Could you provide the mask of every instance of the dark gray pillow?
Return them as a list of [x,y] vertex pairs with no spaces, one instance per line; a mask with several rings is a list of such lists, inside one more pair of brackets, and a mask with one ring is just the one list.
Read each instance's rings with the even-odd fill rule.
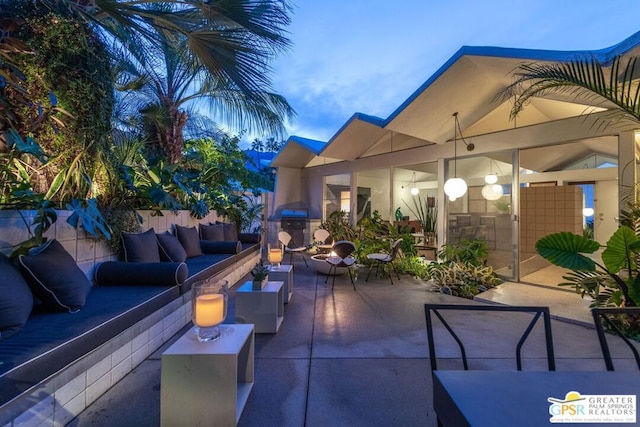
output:
[[231,223],[223,223],[224,240],[227,241],[238,241],[238,234],[237,229],[235,224]]
[[200,236],[201,240],[214,241],[224,241],[225,239],[224,233],[224,229],[223,225],[219,224],[210,224],[212,225],[199,224]]
[[19,259],[24,276],[30,287],[34,296],[40,300],[46,308],[58,311],[76,312],[82,308],[91,289],[91,285],[88,279],[78,266],[73,258],[57,240],[53,239],[40,247],[32,249],[27,256],[21,255]]
[[160,256],[158,247],[158,243],[154,229],[152,228],[142,233],[122,233],[123,251],[124,261],[129,262],[160,262]]
[[158,241],[160,252],[160,257],[162,261],[175,262],[184,262],[187,258],[187,254],[184,248],[176,237],[168,232],[156,235]]
[[195,227],[185,227],[177,225],[175,227],[176,235],[181,244],[185,250],[188,258],[203,255],[202,249],[201,249],[199,236],[198,231]]
[[20,330],[27,321],[33,307],[33,296],[26,281],[21,274],[4,255],[0,254],[0,296],[0,340],[8,338]]

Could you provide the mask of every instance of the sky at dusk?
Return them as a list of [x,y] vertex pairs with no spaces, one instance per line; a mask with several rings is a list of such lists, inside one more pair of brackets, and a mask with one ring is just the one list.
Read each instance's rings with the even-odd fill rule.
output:
[[633,0],[592,1],[588,0],[511,0],[507,1],[491,0],[437,2],[430,0],[292,0],[294,4],[289,36],[293,47],[274,63],[272,77],[274,90],[285,97],[296,111],[297,116],[288,127],[289,134],[324,141],[329,140],[355,112],[386,118],[424,82],[463,46],[490,46],[554,50],[596,50],[616,44],[640,30],[640,2]]

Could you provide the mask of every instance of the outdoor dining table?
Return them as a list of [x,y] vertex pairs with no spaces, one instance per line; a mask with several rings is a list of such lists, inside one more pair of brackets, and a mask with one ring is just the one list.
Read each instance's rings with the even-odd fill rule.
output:
[[[626,410],[633,420],[623,424],[586,422],[578,425],[585,426],[636,425],[637,409],[637,396],[640,392],[640,372],[633,371],[439,371],[433,371],[434,406],[439,426],[471,426],[475,427],[490,426],[550,426],[552,414],[556,414],[556,423],[561,416],[568,422],[574,422],[580,417],[623,417]],[[607,396],[633,396],[633,404],[630,398],[611,398]]]

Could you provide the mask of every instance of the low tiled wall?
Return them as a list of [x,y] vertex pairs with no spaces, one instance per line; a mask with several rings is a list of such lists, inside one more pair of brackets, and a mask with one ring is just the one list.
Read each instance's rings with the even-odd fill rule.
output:
[[[73,419],[191,321],[191,291],[155,312],[51,377],[43,381],[31,390],[8,404],[0,410],[0,426],[64,425]],[[76,230],[65,221],[71,213],[59,210],[57,222],[46,232],[46,237],[58,239],[73,257],[88,277],[92,279],[96,265],[104,261],[117,259],[117,255],[111,251],[106,243],[95,239],[82,230]],[[29,238],[29,233],[24,221],[30,223],[35,215],[35,211],[0,211],[0,253],[11,254],[14,245]],[[153,227],[156,233],[171,229],[172,225],[191,226],[215,221],[218,217],[214,211],[201,220],[190,217],[188,210],[177,213],[165,212],[163,216],[153,216],[150,211],[141,211],[143,231]],[[239,260],[216,275],[218,279],[229,280],[230,287],[245,276],[260,259],[260,250]]]
[[[0,412],[0,426],[13,426],[64,425],[73,419],[159,348],[182,328],[191,322],[191,290],[171,303],[155,312],[75,362],[4,407]],[[231,286],[247,274],[260,258],[260,251],[242,259],[215,275],[216,279],[227,280]]]
[[[58,219],[44,235],[48,238],[56,238],[74,258],[79,266],[92,281],[96,265],[100,262],[117,259],[117,254],[112,251],[107,243],[103,241],[98,241],[81,229],[76,229],[67,223],[67,219],[72,213],[68,211],[57,211]],[[36,211],[24,211],[0,210],[0,252],[8,255],[14,250],[14,246],[30,237],[29,230],[24,223],[32,224]],[[199,223],[215,222],[218,218],[217,212],[212,211],[204,218],[199,220],[191,216],[188,210],[175,213],[164,211],[162,216],[154,216],[151,211],[137,211],[143,219],[142,231],[152,228],[159,233],[170,230],[173,224],[184,226],[195,226]]]

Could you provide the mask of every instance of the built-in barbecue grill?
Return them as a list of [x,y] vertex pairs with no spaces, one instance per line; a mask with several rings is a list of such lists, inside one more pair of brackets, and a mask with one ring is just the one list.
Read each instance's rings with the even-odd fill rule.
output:
[[308,222],[308,213],[306,209],[286,209],[281,212],[281,228],[292,236],[292,241],[289,245],[293,247],[305,245],[305,232]]

